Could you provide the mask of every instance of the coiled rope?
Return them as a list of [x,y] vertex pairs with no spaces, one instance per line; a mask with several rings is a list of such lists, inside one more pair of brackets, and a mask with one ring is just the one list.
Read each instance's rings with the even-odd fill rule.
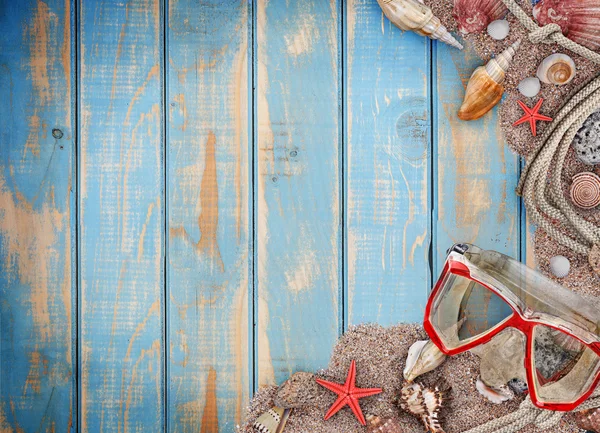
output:
[[[566,155],[573,138],[588,117],[600,108],[600,75],[577,90],[576,94],[563,106],[536,143],[536,147],[523,172],[517,188],[517,194],[522,196],[531,219],[557,241],[578,253],[588,255],[593,247],[600,248],[600,228],[579,215],[563,194],[561,178]],[[517,411],[469,430],[463,433],[514,433],[531,424],[543,430],[549,429],[558,424],[565,413],[546,410],[535,407],[528,396],[521,404]],[[548,44],[555,43],[595,63],[600,65],[600,55],[564,37],[558,24],[550,24],[540,27],[521,8],[514,0],[501,0],[529,32],[529,39],[533,44],[543,43]],[[578,407],[577,411],[600,407],[600,389]],[[556,222],[560,223],[560,228],[554,226]],[[552,169],[549,183],[548,174]]]

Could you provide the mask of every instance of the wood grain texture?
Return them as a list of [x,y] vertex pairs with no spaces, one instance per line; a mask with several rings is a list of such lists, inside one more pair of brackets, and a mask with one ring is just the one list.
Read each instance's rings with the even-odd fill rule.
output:
[[257,6],[257,128],[258,133],[256,203],[258,306],[258,385],[280,382],[297,370],[311,371],[326,366],[340,326],[338,311],[341,284],[340,271],[340,184],[339,62],[340,44],[339,4],[335,1],[303,0],[283,3],[259,0]]
[[352,0],[348,2],[347,107],[347,214],[348,323],[353,324],[374,321],[385,325],[402,321],[415,322],[422,320],[430,279],[428,261],[430,238],[430,177],[431,173],[429,89],[430,70],[428,40],[411,33],[403,33],[385,18],[376,2],[368,0]]
[[514,192],[518,181],[519,169],[517,156],[510,151],[503,138],[497,115],[497,107],[478,120],[466,122],[458,119],[457,113],[462,101],[466,85],[474,69],[482,63],[473,50],[467,47],[462,52],[436,43],[437,63],[437,84],[433,96],[437,117],[437,126],[434,141],[436,155],[434,173],[435,198],[434,203],[435,255],[434,270],[438,276],[445,259],[445,251],[456,242],[470,242],[482,248],[495,250],[516,257],[520,256],[520,228],[521,222],[518,198]]
[[160,4],[158,0],[130,0],[121,2],[107,1],[82,2],[80,13],[80,197],[80,407],[82,432],[156,432],[164,430],[164,358],[163,303],[164,209],[163,188],[164,168],[161,132],[162,119],[161,62],[162,41]]
[[69,432],[76,421],[74,350],[75,318],[74,254],[75,212],[73,104],[72,27],[71,4],[69,0],[27,0],[16,2],[0,0],[0,97],[2,101],[0,108],[0,432]]
[[179,0],[170,2],[168,14],[168,156],[167,160],[168,178],[168,309],[169,385],[168,402],[169,432],[232,432],[241,419],[249,397],[249,372],[253,369],[248,334],[249,307],[252,301],[249,271],[249,251],[250,168],[248,130],[248,5],[246,1],[209,1]]

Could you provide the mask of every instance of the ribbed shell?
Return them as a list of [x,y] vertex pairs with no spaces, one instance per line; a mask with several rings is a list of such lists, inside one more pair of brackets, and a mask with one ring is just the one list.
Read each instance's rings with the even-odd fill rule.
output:
[[583,172],[573,176],[570,192],[571,198],[574,204],[580,208],[585,209],[591,209],[600,205],[600,177],[593,173],[589,172]]
[[542,0],[533,7],[533,16],[540,25],[545,25],[551,23],[556,23],[560,26],[564,35],[570,39],[593,50],[600,50],[600,2],[597,0]]
[[383,418],[369,414],[366,416],[367,426],[367,433],[406,433],[406,430],[403,429],[401,425],[397,420],[390,418]]
[[433,433],[444,433],[440,423],[440,413],[444,400],[443,392],[437,387],[433,389],[425,387],[417,383],[406,383],[401,391],[400,404],[402,409],[420,418],[428,432]]
[[273,407],[260,416],[253,425],[254,430],[258,433],[279,433],[283,432],[292,409],[286,409],[278,407]]
[[504,17],[508,11],[502,0],[454,0],[453,16],[458,21],[458,27],[461,32],[466,34],[471,33],[475,33],[483,31],[491,22]]

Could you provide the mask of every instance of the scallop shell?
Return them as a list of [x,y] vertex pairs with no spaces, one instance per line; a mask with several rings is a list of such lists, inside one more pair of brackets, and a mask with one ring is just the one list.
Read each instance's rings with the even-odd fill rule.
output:
[[463,46],[455,39],[441,22],[439,18],[435,16],[429,7],[417,0],[377,0],[386,17],[395,25],[400,29],[413,31],[420,35],[435,39],[462,50]]
[[593,50],[598,50],[600,47],[600,6],[597,0],[542,0],[533,7],[533,16],[540,25],[555,23],[559,25],[564,35],[570,39]]
[[417,383],[406,383],[401,390],[400,403],[401,408],[420,418],[428,432],[435,433],[445,433],[440,424],[439,415],[443,406],[444,398],[444,394],[437,385],[434,389],[425,387]]
[[436,345],[431,342],[431,340],[422,340],[414,343],[409,349],[406,361],[406,365],[403,374],[404,378],[409,382],[412,382],[416,377],[433,370],[443,363],[447,357],[447,356],[438,349]]
[[539,92],[541,87],[540,80],[536,77],[527,77],[521,81],[518,85],[518,89],[521,94],[527,97],[532,97],[536,96]]
[[552,274],[558,278],[564,278],[569,274],[570,270],[570,264],[569,259],[561,255],[552,257],[549,261],[549,267]]
[[391,418],[383,419],[377,416],[367,414],[366,418],[367,424],[367,433],[404,433],[407,431],[402,428],[400,423],[396,420]]
[[278,407],[273,407],[260,416],[253,425],[256,432],[261,433],[282,433],[292,410],[293,409],[286,409]]
[[484,397],[491,402],[495,404],[499,404],[514,398],[514,394],[508,387],[504,386],[496,388],[491,387],[486,385],[479,377],[476,383],[476,388],[479,393]]
[[572,58],[567,55],[558,53],[559,54],[553,54],[547,57],[542,61],[537,70],[537,77],[543,82],[548,84],[563,85],[569,83],[575,75],[576,71],[576,66]]
[[600,177],[593,173],[589,172],[583,172],[573,176],[570,192],[571,199],[575,205],[582,209],[592,209],[600,205]]
[[463,120],[475,120],[480,118],[493,108],[501,99],[504,91],[503,83],[505,78],[505,74],[508,69],[516,51],[520,44],[519,40],[512,45],[496,57],[492,59],[484,66],[478,67],[474,72],[468,82],[463,103],[458,112],[458,117]]
[[508,10],[501,0],[455,0],[454,3],[453,15],[457,22],[459,30],[464,34],[481,32],[493,21],[503,18],[507,14]]
[[587,430],[590,432],[600,433],[600,408],[595,408],[586,410],[574,412],[573,416],[578,427],[583,430]]

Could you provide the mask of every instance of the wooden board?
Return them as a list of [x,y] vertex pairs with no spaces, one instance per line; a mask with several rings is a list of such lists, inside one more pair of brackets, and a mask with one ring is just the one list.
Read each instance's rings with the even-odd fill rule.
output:
[[0,120],[0,432],[69,431],[77,421],[75,386],[75,286],[73,277],[75,254],[75,136],[73,117],[74,76],[71,4],[70,0],[18,1],[1,0],[0,5],[0,97],[2,102]]
[[251,189],[248,128],[248,5],[244,2],[199,2],[191,0],[181,0],[171,3],[168,13],[168,51],[167,92],[169,116],[167,134],[168,230],[167,268],[168,330],[168,432],[232,432],[240,421],[249,396],[249,380],[252,364],[249,340],[248,315],[252,300],[250,272],[250,193]]
[[258,385],[280,382],[297,370],[310,371],[327,366],[330,351],[340,331],[339,300],[341,295],[340,206],[340,77],[339,62],[340,50],[339,5],[337,1],[305,0],[284,3],[257,0],[257,115],[256,125],[258,137],[256,163],[257,178],[256,193],[256,270],[258,286],[257,327]]
[[162,54],[161,8],[158,0],[129,0],[121,2],[104,1],[82,2],[80,13],[80,93],[79,218],[80,230],[79,249],[80,271],[80,432],[125,432],[129,431],[158,432],[164,429],[164,228],[164,149],[161,135],[163,122],[161,76]]
[[514,191],[518,181],[519,171],[518,157],[510,151],[503,139],[497,115],[497,107],[478,120],[466,122],[458,119],[457,112],[462,103],[465,87],[474,69],[483,63],[469,46],[463,52],[436,42],[435,54],[436,70],[433,99],[435,113],[434,126],[434,226],[434,270],[436,279],[444,263],[446,250],[457,242],[470,242],[484,249],[491,249],[519,258],[521,246],[521,222],[519,200]]
[[346,223],[348,227],[346,242],[348,282],[348,323],[376,322],[384,324],[421,321],[430,283],[428,259],[430,242],[431,116],[429,98],[430,65],[428,40],[409,32],[403,33],[385,18],[376,2],[368,0],[351,0],[348,4],[348,32],[346,81],[347,131],[346,139],[347,189]]

